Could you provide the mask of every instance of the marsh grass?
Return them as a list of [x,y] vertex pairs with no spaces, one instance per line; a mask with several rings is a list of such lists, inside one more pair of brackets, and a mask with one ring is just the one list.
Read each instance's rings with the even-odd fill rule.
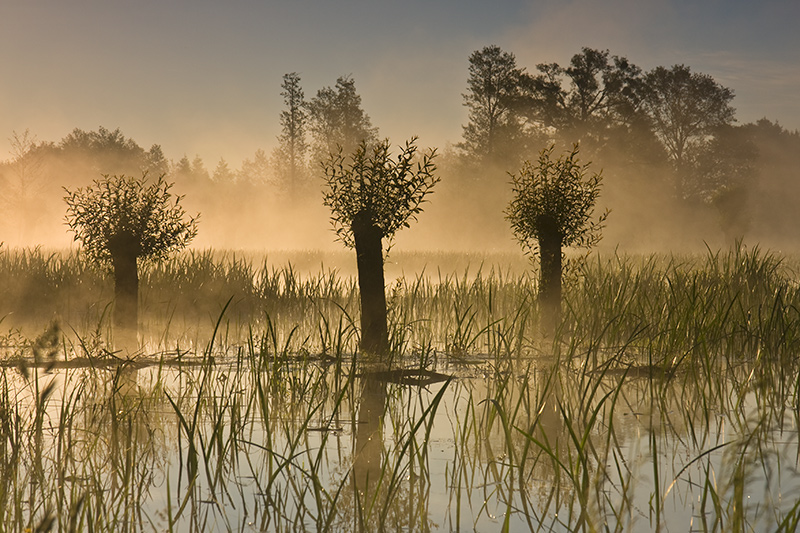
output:
[[[27,301],[5,319],[4,362],[0,379],[0,521],[2,530],[180,531],[527,530],[563,531],[738,530],[794,530],[799,519],[800,297],[791,267],[777,255],[742,246],[701,256],[593,257],[575,263],[564,287],[564,312],[553,339],[538,336],[535,276],[486,263],[445,273],[430,267],[392,281],[389,292],[393,369],[453,375],[447,382],[386,381],[359,357],[355,282],[335,271],[303,272],[288,264],[274,268],[251,257],[210,252],[186,253],[148,272],[143,280],[145,354],[129,360],[108,352],[103,322],[110,292],[102,273],[87,270],[74,256],[49,255],[39,250],[0,254],[6,307]],[[55,314],[59,321],[56,347],[42,331]],[[50,312],[37,315],[35,302],[40,293]]]

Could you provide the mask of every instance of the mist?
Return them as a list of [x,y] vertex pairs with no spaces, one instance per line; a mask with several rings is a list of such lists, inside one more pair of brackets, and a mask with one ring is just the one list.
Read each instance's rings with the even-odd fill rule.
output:
[[[444,529],[511,530],[679,529],[695,522],[725,530],[787,530],[799,521],[796,497],[800,376],[800,231],[800,133],[781,124],[797,124],[797,111],[763,102],[771,118],[736,109],[736,61],[711,70],[680,50],[662,50],[666,65],[641,67],[605,48],[570,48],[576,33],[606,45],[609,34],[636,52],[687,14],[712,12],[683,0],[645,3],[647,17],[629,0],[485,4],[350,2],[310,9],[307,2],[185,3],[43,7],[39,1],[0,13],[0,53],[19,55],[0,100],[11,108],[0,125],[0,233],[0,480],[2,529],[76,529],[189,530],[258,528],[262,530]],[[526,58],[482,42],[509,34]],[[25,32],[7,37],[8,19]],[[44,18],[38,41],[27,32]]]
[[[729,246],[736,238],[792,253],[800,246],[800,238],[796,230],[800,222],[793,198],[798,198],[800,137],[767,120],[741,127],[755,135],[758,152],[741,206],[736,208],[741,233],[727,231],[720,208],[712,203],[678,201],[670,192],[670,171],[665,165],[630,165],[628,155],[607,150],[602,154],[585,155],[592,169],[603,173],[603,189],[596,211],[611,210],[600,248],[638,253],[666,251],[692,251]],[[229,175],[214,175],[213,170],[199,176],[180,175],[175,161],[166,163],[166,176],[174,182],[173,193],[184,196],[183,203],[190,214],[200,213],[200,231],[192,246],[197,249],[288,250],[343,250],[333,233],[327,209],[322,205],[322,178],[313,176],[300,196],[291,203],[272,177],[246,177],[240,169],[230,169]],[[453,147],[443,149],[437,162],[441,179],[415,224],[397,234],[394,250],[487,251],[510,252],[520,249],[503,215],[510,198],[509,174],[519,169],[477,171],[463,163]],[[26,247],[67,248],[73,240],[64,222],[64,188],[84,187],[103,174],[140,174],[145,171],[118,154],[101,160],[72,153],[56,143],[42,142],[26,162],[5,161],[1,166],[3,208],[0,223],[4,247]]]
[[[519,171],[523,161],[536,161],[540,151],[555,144],[557,153],[579,142],[581,161],[591,173],[601,173],[604,181],[595,213],[610,211],[599,250],[613,253],[690,252],[729,247],[740,241],[793,253],[800,245],[796,199],[800,193],[800,135],[767,118],[737,125],[733,107],[723,122],[697,134],[684,161],[675,161],[641,106],[646,101],[641,86],[650,76],[623,57],[585,47],[572,57],[572,67],[558,67],[549,73],[543,66],[517,65],[513,55],[491,46],[475,52],[470,61],[493,49],[509,62],[509,75],[514,76],[516,106],[504,110],[494,133],[488,130],[477,99],[470,105],[469,92],[451,97],[465,100],[463,137],[432,146],[431,139],[442,139],[437,120],[397,137],[397,124],[373,123],[369,105],[375,94],[361,94],[353,76],[340,76],[335,85],[311,90],[298,74],[292,73],[298,100],[294,104],[303,120],[297,131],[298,159],[289,163],[287,111],[274,118],[285,133],[241,159],[225,159],[232,136],[219,132],[218,155],[206,159],[190,152],[167,158],[176,151],[167,144],[141,145],[119,127],[99,127],[96,131],[75,128],[58,139],[41,139],[34,130],[8,132],[9,156],[0,162],[0,240],[4,247],[38,247],[62,249],[72,246],[72,237],[65,224],[65,191],[87,186],[103,175],[166,176],[190,215],[200,214],[199,232],[191,246],[196,249],[263,251],[272,250],[344,250],[331,228],[330,213],[323,205],[324,158],[339,147],[349,154],[360,132],[373,142],[391,133],[395,148],[417,135],[420,153],[435,148],[438,183],[410,227],[398,232],[391,250],[417,251],[522,253],[504,213],[511,199],[510,175]],[[581,90],[611,102],[585,119],[576,107]],[[573,71],[598,60],[584,89]],[[630,77],[628,90],[613,85],[613,76]],[[359,118],[352,124],[335,122],[349,113]],[[561,104],[548,104],[546,91],[554,91]],[[736,103],[732,92],[717,83],[718,91]],[[495,146],[486,143],[486,135],[495,135]],[[676,193],[676,175],[683,184]],[[366,87],[386,87],[373,81]],[[429,91],[441,86],[427,83]]]

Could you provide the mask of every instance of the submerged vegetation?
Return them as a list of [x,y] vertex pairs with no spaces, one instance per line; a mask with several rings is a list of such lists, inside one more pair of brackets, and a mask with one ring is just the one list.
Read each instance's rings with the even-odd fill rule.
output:
[[[290,266],[275,269],[232,255],[187,252],[148,268],[142,278],[142,314],[148,350],[137,359],[121,359],[104,346],[104,308],[113,292],[103,273],[83,264],[75,255],[0,250],[4,354],[0,391],[0,522],[3,530],[186,531],[518,530],[593,531],[664,530],[794,530],[800,521],[800,484],[796,483],[800,408],[800,290],[788,260],[758,249],[741,247],[699,256],[597,256],[574,262],[564,279],[564,309],[552,340],[539,337],[536,277],[490,265],[426,270],[413,277],[397,277],[388,289],[390,343],[396,370],[375,374],[358,363],[357,285],[352,276],[338,271],[302,272]],[[41,317],[59,318],[60,329],[48,328]]]
[[[344,76],[306,102],[298,73],[283,76],[280,144],[270,154],[260,149],[236,171],[222,158],[210,173],[199,156],[169,162],[159,144],[145,150],[118,130],[74,131],[57,143],[39,142],[28,132],[12,135],[12,159],[0,162],[0,234],[16,243],[41,242],[64,246],[62,188],[67,192],[67,221],[82,251],[0,250],[0,531],[666,531],[796,531],[800,522],[800,284],[786,257],[741,245],[743,235],[773,244],[796,244],[799,135],[767,120],[734,127],[733,91],[682,64],[644,71],[624,57],[585,47],[565,65],[541,63],[530,73],[496,45],[470,55],[463,140],[439,154],[410,139],[395,158],[364,110],[352,76]],[[510,238],[503,208],[517,237],[539,261],[537,274],[510,267],[509,257],[458,257],[456,267],[441,254],[383,254],[397,230],[410,226],[435,185],[445,200],[408,248],[501,249]],[[324,229],[328,206],[338,238],[357,252],[345,268],[331,266],[331,253],[312,268],[243,252],[181,251],[198,233],[183,207],[207,220],[208,241],[261,249],[329,246]],[[678,249],[687,242],[736,242],[731,250],[692,255],[583,255],[563,265],[563,247],[595,245],[609,206],[616,210],[609,240],[625,249]],[[578,145],[608,176],[599,205],[600,176],[577,161]],[[186,204],[169,192],[172,183],[188,195]],[[324,178],[323,204],[312,192]],[[163,177],[146,185],[146,174]]]

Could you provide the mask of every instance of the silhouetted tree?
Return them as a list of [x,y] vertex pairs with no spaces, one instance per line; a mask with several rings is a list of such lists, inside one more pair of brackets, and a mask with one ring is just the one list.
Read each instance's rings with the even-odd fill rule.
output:
[[257,149],[252,159],[246,159],[242,162],[242,166],[238,173],[239,181],[256,186],[263,185],[271,181],[271,177],[269,159],[267,155],[263,149]]
[[208,182],[210,179],[210,173],[206,168],[204,163],[202,159],[199,155],[196,155],[191,164],[191,169],[192,175],[195,180],[199,182]]
[[27,243],[29,229],[36,224],[42,213],[41,205],[41,194],[46,184],[46,178],[43,166],[45,154],[49,147],[43,143],[38,143],[35,136],[26,129],[22,134],[14,132],[9,140],[11,158],[4,168],[0,168],[0,201],[4,212],[10,214],[9,218],[17,225],[19,242]]
[[436,169],[434,164],[435,150],[430,151],[417,160],[416,137],[405,144],[396,158],[392,158],[388,139],[369,147],[365,140],[347,157],[341,148],[323,164],[327,186],[323,201],[331,210],[334,227],[339,238],[345,245],[356,249],[361,306],[361,349],[367,353],[382,354],[389,350],[382,239],[390,240],[400,228],[407,227],[421,210],[421,203],[439,179],[433,175]]
[[96,264],[111,268],[115,282],[114,324],[117,335],[129,346],[134,341],[138,323],[138,265],[144,262],[161,260],[171,252],[183,249],[197,234],[197,216],[186,219],[180,196],[173,196],[170,192],[171,184],[166,182],[162,176],[150,184],[145,173],[140,179],[124,176],[105,176],[90,186],[72,191],[66,189],[67,223],[75,235],[75,240],[81,242],[83,252]]
[[296,72],[283,75],[282,90],[281,95],[284,99],[285,109],[280,113],[281,134],[278,138],[280,144],[273,153],[274,165],[278,174],[279,182],[283,184],[289,200],[293,202],[297,199],[299,191],[305,187],[307,175],[306,156],[307,152],[306,131],[307,113],[303,90],[300,85],[300,77]]
[[[148,156],[147,152],[132,139],[125,137],[119,129],[111,130],[101,127],[96,131],[85,131],[77,128],[63,138],[59,144],[62,158],[70,167],[68,172],[82,174],[82,179],[100,174],[110,174],[115,171],[125,174],[137,174],[147,171],[157,172],[164,169],[159,168],[162,162],[153,160],[158,158],[159,147]],[[149,164],[154,161],[157,168],[150,169]]]
[[713,205],[718,213],[721,228],[729,244],[733,244],[744,237],[749,228],[752,215],[749,196],[754,192],[758,151],[753,141],[751,132],[743,127],[725,126],[715,129],[713,137],[697,144],[688,160],[686,174],[690,179],[685,184],[685,196]]
[[185,183],[191,182],[192,178],[192,166],[190,161],[185,154],[178,162],[171,165],[170,172],[169,174],[171,179],[182,185]]
[[753,214],[753,229],[757,231],[759,240],[770,243],[776,247],[796,248],[800,242],[800,235],[797,230],[800,225],[800,212],[797,208],[797,198],[800,198],[800,130],[789,131],[778,123],[762,118],[755,123],[742,126],[756,147],[757,156],[755,168],[755,177],[751,193],[748,198]]
[[596,149],[604,145],[610,135],[623,133],[638,122],[642,80],[641,69],[629,62],[625,57],[611,56],[608,50],[602,51],[584,47],[580,53],[573,56],[568,67],[564,68],[555,63],[537,65],[539,75],[523,75],[524,106],[528,120],[544,128],[553,130],[562,138],[579,138],[590,142]]
[[170,169],[168,160],[166,158],[160,145],[154,143],[149,150],[145,154],[145,166],[143,170],[150,174],[159,176],[168,174]]
[[493,45],[472,53],[469,58],[468,92],[463,94],[464,104],[469,110],[468,124],[463,127],[463,142],[458,145],[469,155],[482,162],[496,162],[513,157],[518,150],[522,135],[522,126],[518,109],[520,94],[520,84],[523,71],[517,67],[515,56]]
[[318,91],[316,96],[306,105],[309,115],[309,127],[315,142],[313,160],[322,162],[327,160],[330,154],[335,154],[340,147],[345,154],[352,153],[363,140],[369,143],[377,141],[377,129],[372,126],[370,119],[361,106],[361,98],[356,92],[354,79],[347,77],[339,77],[334,88],[326,87]]
[[643,105],[652,122],[653,131],[664,145],[675,168],[675,191],[678,199],[685,199],[685,180],[689,169],[688,165],[692,150],[696,148],[719,128],[731,124],[734,120],[734,109],[730,104],[734,96],[733,91],[719,84],[709,75],[698,73],[692,73],[689,67],[682,65],[676,65],[669,69],[659,66],[646,74],[643,95]]
[[230,167],[224,158],[220,158],[218,163],[214,170],[212,177],[213,181],[217,184],[224,185],[232,185],[236,180],[236,175],[230,168]]
[[604,129],[617,124],[626,124],[631,121],[639,104],[641,88],[641,69],[629,62],[626,57],[610,56],[609,50],[601,51],[589,48],[583,48],[581,53],[573,56],[569,66],[564,71],[570,80],[571,88],[568,94],[567,101],[576,127],[597,134]]
[[553,161],[554,146],[541,151],[536,166],[526,161],[518,174],[512,176],[513,197],[506,211],[506,215],[516,236],[528,253],[540,258],[540,282],[538,298],[547,321],[553,326],[560,312],[561,296],[562,248],[566,246],[590,247],[598,242],[607,212],[592,220],[594,209],[601,187],[601,174],[597,173],[587,177],[590,164],[581,165],[578,158],[579,150],[577,143],[572,149]]

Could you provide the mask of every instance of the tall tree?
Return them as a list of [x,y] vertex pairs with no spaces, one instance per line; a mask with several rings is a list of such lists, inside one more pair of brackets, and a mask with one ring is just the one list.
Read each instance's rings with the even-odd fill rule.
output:
[[758,150],[754,142],[752,131],[744,127],[725,126],[715,129],[713,137],[699,144],[693,151],[687,172],[690,179],[685,185],[685,193],[687,197],[692,197],[714,206],[718,213],[720,225],[728,243],[732,245],[738,240],[742,239],[749,230],[752,219],[751,198],[757,185],[755,178]]
[[[59,145],[63,157],[72,164],[73,172],[77,171],[84,178],[99,174],[111,174],[115,172],[129,174],[137,174],[147,171],[158,172],[159,168],[149,169],[150,159],[146,151],[132,139],[126,137],[119,128],[112,130],[102,127],[95,131],[85,131],[77,128],[61,140]],[[157,157],[156,152],[150,155]]]
[[751,192],[748,198],[753,213],[753,230],[758,231],[758,238],[775,246],[795,248],[800,244],[800,235],[797,230],[800,225],[800,213],[797,208],[797,198],[800,198],[800,130],[789,131],[778,123],[762,118],[755,123],[742,126],[756,147],[757,158],[755,168],[756,179],[752,181]]
[[45,153],[48,149],[48,145],[38,143],[36,137],[27,130],[22,133],[13,132],[10,140],[11,152],[11,159],[5,166],[4,172],[0,168],[0,200],[2,200],[3,211],[10,214],[9,218],[17,225],[19,242],[27,243],[30,229],[42,215],[41,202],[41,195],[46,183],[46,179],[43,167]]
[[275,167],[286,174],[280,177],[286,184],[286,189],[290,201],[295,201],[306,180],[306,155],[307,151],[306,132],[307,113],[303,90],[300,84],[300,76],[294,72],[283,75],[282,94],[286,108],[280,113],[280,120],[282,132],[278,139],[280,144],[276,150],[274,156],[276,162]]
[[664,145],[675,168],[675,193],[680,200],[685,198],[685,182],[692,150],[697,148],[714,133],[716,129],[734,123],[734,109],[731,105],[734,95],[733,91],[716,82],[710,75],[699,73],[692,73],[689,67],[682,65],[676,65],[669,69],[659,66],[646,74],[643,95],[643,105],[651,120],[654,132]]
[[573,56],[568,67],[564,68],[555,63],[537,65],[538,75],[524,75],[522,82],[525,94],[524,100],[527,118],[541,127],[554,131],[564,139],[581,139],[590,142],[595,149],[605,145],[610,135],[631,128],[636,121],[640,104],[642,79],[641,69],[630,62],[624,57],[610,55],[609,50],[600,50],[584,47],[581,52]]
[[601,51],[584,47],[582,52],[573,56],[569,66],[564,72],[570,78],[571,89],[568,99],[568,105],[571,109],[575,122],[586,130],[591,131],[606,127],[611,124],[628,123],[637,108],[641,82],[641,69],[629,62],[625,57],[611,56],[608,50]]
[[464,104],[469,110],[468,123],[463,128],[463,142],[458,145],[470,155],[483,162],[497,161],[508,157],[516,148],[522,133],[522,126],[517,109],[520,93],[520,84],[523,71],[517,67],[514,54],[503,51],[499,46],[491,45],[472,53],[469,58],[468,92],[463,95]]
[[339,147],[345,155],[352,153],[362,142],[373,143],[377,141],[377,129],[372,126],[370,118],[362,108],[361,99],[356,90],[354,81],[350,76],[338,78],[334,88],[328,87],[319,90],[316,95],[307,105],[310,120],[309,127],[314,139],[314,149],[313,160],[318,161],[326,161],[330,155],[338,153]]
[[383,239],[390,240],[399,229],[407,227],[421,210],[421,204],[438,180],[434,173],[436,169],[433,162],[436,154],[434,149],[417,159],[416,138],[411,138],[396,158],[392,158],[388,139],[370,146],[363,140],[351,154],[345,155],[341,148],[324,163],[327,186],[323,203],[331,209],[333,223],[339,239],[347,246],[355,248],[361,301],[361,347],[364,352],[380,355],[386,354],[389,348],[384,276]]

